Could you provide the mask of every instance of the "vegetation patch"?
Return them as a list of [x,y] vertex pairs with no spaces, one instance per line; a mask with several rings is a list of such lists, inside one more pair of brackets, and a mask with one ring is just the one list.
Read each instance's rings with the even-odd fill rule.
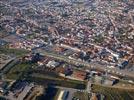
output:
[[11,55],[12,54],[17,56],[21,56],[25,54],[29,53],[29,51],[22,49],[12,49],[5,47],[0,47],[0,54],[4,54],[2,53]]
[[19,62],[18,64],[14,65],[12,69],[11,68],[7,74],[6,73],[6,78],[11,79],[15,79],[22,78],[26,75],[27,75],[28,72],[32,66],[36,66],[34,64],[26,63]]
[[81,89],[85,89],[86,87],[86,82],[78,81],[76,81],[64,78],[61,77],[60,79],[60,77],[58,78],[46,75],[42,75],[38,73],[39,74],[35,74],[35,73],[27,77],[27,80],[30,81],[35,82],[41,85],[45,85],[60,86],[72,88]]
[[93,92],[98,93],[104,94],[106,96],[106,100],[134,100],[134,90],[130,89],[125,89],[115,88],[111,88],[98,85],[93,85],[92,90]]

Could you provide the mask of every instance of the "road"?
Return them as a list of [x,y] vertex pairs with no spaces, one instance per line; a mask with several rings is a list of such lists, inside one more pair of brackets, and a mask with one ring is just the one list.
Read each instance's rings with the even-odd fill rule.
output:
[[5,66],[3,70],[1,72],[0,70],[0,75],[6,74],[13,66],[19,62],[19,59],[15,58],[13,60],[6,65]]
[[86,69],[92,70],[91,69],[102,71],[116,75],[122,76],[127,78],[128,77],[133,78],[134,80],[134,72],[129,72],[125,70],[121,70],[118,68],[108,68],[107,65],[102,65],[97,62],[93,61],[92,61],[89,63],[84,61],[80,61],[76,59],[71,59],[66,56],[53,53],[53,52],[46,51],[44,50],[38,49],[34,51],[37,52],[41,54],[42,55],[54,58],[60,60],[64,61],[68,63],[73,64],[78,66],[79,65],[86,67]]
[[88,81],[86,91],[89,93],[91,93],[91,83],[92,82]]

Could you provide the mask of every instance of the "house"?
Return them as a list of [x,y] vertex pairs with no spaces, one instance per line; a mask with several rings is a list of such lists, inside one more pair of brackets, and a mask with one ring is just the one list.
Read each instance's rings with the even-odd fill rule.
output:
[[54,61],[49,61],[46,66],[49,67],[54,68],[60,65],[60,63],[53,60]]

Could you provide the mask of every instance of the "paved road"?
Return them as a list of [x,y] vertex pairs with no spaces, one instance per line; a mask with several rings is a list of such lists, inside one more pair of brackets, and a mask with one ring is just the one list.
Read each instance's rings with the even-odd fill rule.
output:
[[91,93],[91,83],[92,82],[88,81],[86,91],[89,93]]
[[87,70],[88,69],[93,69],[102,71],[116,75],[119,75],[125,77],[130,77],[134,79],[134,72],[129,72],[125,70],[121,70],[118,68],[108,68],[107,65],[102,65],[96,62],[92,61],[89,63],[84,61],[80,61],[75,59],[71,59],[66,56],[61,55],[57,54],[56,54],[52,52],[47,51],[38,49],[39,50],[34,51],[37,52],[38,52],[43,55],[54,58],[60,60],[64,61],[68,63],[72,63],[70,64],[85,66]]
[[13,66],[19,62],[19,59],[15,58],[13,60],[6,65],[5,65],[4,69],[0,71],[0,75],[2,75],[8,72]]

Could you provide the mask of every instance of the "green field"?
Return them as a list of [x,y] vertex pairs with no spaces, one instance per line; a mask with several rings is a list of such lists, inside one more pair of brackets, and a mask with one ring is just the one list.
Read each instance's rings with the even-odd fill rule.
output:
[[41,85],[49,85],[60,86],[72,88],[81,89],[85,89],[86,87],[86,82],[78,81],[67,79],[60,77],[55,77],[45,74],[47,75],[43,74],[35,73],[27,77],[27,80],[30,81],[35,82]]
[[24,63],[19,62],[19,63],[13,66],[14,67],[10,69],[8,73],[5,74],[7,75],[5,75],[7,79],[17,79],[24,76],[25,74],[26,76],[26,74],[30,69],[32,66],[36,66],[34,64]]
[[11,55],[12,53],[12,55],[21,56],[26,54],[30,52],[29,51],[22,49],[10,49],[7,47],[0,47],[0,54],[7,54]]
[[106,87],[98,85],[93,85],[92,90],[93,92],[98,93],[104,94],[106,96],[106,100],[134,100],[134,90],[128,89],[113,88]]

